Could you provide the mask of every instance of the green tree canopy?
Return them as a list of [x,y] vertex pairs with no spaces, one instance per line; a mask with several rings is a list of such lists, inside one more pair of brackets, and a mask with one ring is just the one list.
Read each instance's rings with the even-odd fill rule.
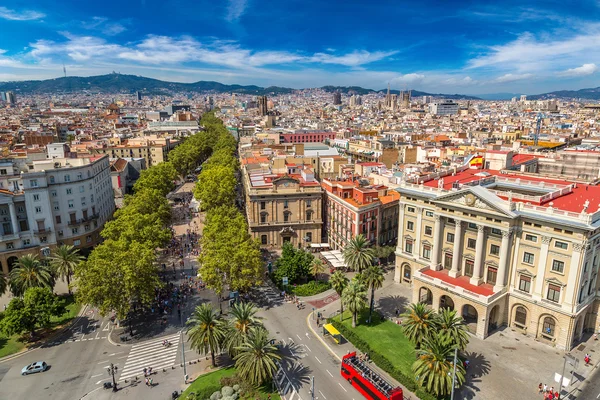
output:
[[80,302],[98,307],[103,316],[112,310],[116,311],[118,319],[125,319],[134,301],[142,305],[150,305],[154,299],[155,289],[161,286],[156,266],[154,249],[143,243],[109,239],[95,248],[86,261],[79,264],[75,271],[76,280],[75,284],[78,289],[76,294]]
[[359,234],[350,240],[343,251],[343,257],[344,261],[349,268],[359,273],[373,263],[374,257],[374,253],[373,249],[369,247],[369,243],[363,234]]
[[38,287],[27,288],[24,294],[23,298],[13,298],[4,312],[4,317],[0,322],[0,330],[6,335],[20,334],[24,332],[30,332],[32,337],[36,328],[49,326],[51,321],[51,317],[60,315],[65,311],[64,302],[60,298],[52,293],[51,289]]
[[140,173],[140,176],[134,185],[134,193],[145,189],[157,189],[164,197],[175,188],[174,181],[177,177],[177,172],[171,162],[163,162],[150,167]]
[[[332,287],[336,292],[340,297],[347,286],[348,286],[349,280],[341,271],[335,271],[330,278],[330,283]],[[344,303],[342,300],[340,303],[341,308],[340,317],[340,322],[343,317],[343,309]]]
[[68,287],[69,294],[71,294],[71,288],[70,281],[76,266],[84,259],[79,253],[78,249],[71,245],[61,245],[55,249],[50,258],[50,265],[52,268],[54,275],[62,279],[66,279]]
[[9,274],[10,281],[9,282],[11,290],[14,296],[22,296],[28,288],[41,287],[53,290],[55,282],[51,267],[49,265],[41,263],[37,256],[32,254],[26,254],[20,257]]
[[102,237],[106,239],[110,239],[115,241],[120,240],[129,243],[134,241],[142,243],[147,243],[150,248],[156,248],[164,246],[171,239],[171,232],[158,217],[158,214],[144,214],[125,212],[119,214],[118,218],[108,221],[101,232]]
[[212,366],[215,367],[216,363],[215,355],[222,347],[226,329],[224,322],[220,318],[220,314],[212,308],[211,304],[207,303],[203,303],[195,308],[190,318],[186,323],[187,327],[188,339],[191,343],[192,348],[205,353],[211,352]]
[[382,269],[377,265],[371,265],[366,268],[363,274],[362,274],[364,282],[367,288],[371,290],[370,308],[369,317],[369,323],[371,320],[372,314],[374,307],[374,298],[375,290],[380,289],[384,282],[385,278]]
[[463,318],[458,314],[456,310],[451,310],[447,308],[441,308],[436,316],[436,320],[437,332],[445,335],[450,344],[459,348],[459,350],[465,350],[469,341],[469,337],[465,323]]
[[247,339],[252,329],[262,326],[261,318],[256,315],[258,310],[253,303],[238,302],[233,305],[229,311],[229,317],[227,323],[227,328],[224,342],[224,346],[231,357],[235,357],[239,351],[236,348],[242,345]]
[[406,337],[414,343],[417,348],[419,348],[424,340],[431,335],[433,331],[437,329],[435,314],[433,310],[428,307],[423,303],[414,303],[409,306],[407,311],[401,315],[403,319],[402,328]]
[[234,169],[228,166],[216,165],[207,169],[203,169],[199,176],[198,180],[194,189],[194,197],[200,201],[202,209],[207,210],[223,205],[228,205],[233,204],[236,194],[236,185],[237,183]]
[[276,260],[274,275],[277,282],[281,282],[283,277],[288,277],[288,282],[291,284],[296,283],[305,278],[311,273],[311,267],[314,257],[312,254],[304,250],[295,248],[291,243],[288,242],[283,244],[282,251],[282,256]]
[[276,347],[272,345],[265,328],[258,327],[253,329],[247,340],[243,344],[237,348],[238,352],[235,358],[235,362],[236,368],[241,377],[251,384],[257,387],[271,380],[278,367],[276,361],[282,360]]
[[361,282],[357,281],[351,281],[342,293],[342,301],[346,307],[352,314],[352,327],[355,328],[357,321],[357,314],[366,306],[367,296],[365,286]]

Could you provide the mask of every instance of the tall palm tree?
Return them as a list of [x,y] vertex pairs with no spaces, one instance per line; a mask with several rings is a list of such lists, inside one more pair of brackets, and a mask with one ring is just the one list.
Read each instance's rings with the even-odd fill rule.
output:
[[372,264],[374,257],[374,252],[372,248],[368,247],[369,243],[364,235],[360,234],[350,240],[343,251],[343,257],[344,261],[349,268],[355,271],[360,272]]
[[53,270],[55,276],[67,281],[69,295],[71,292],[70,279],[74,272],[75,267],[84,259],[79,253],[79,250],[71,245],[62,245],[57,247],[50,258],[50,264]]
[[266,382],[270,381],[277,369],[276,361],[282,360],[276,347],[272,345],[269,339],[267,330],[261,327],[257,327],[252,329],[250,334],[247,339],[241,346],[237,347],[238,353],[235,358],[235,365],[240,376],[254,386],[259,386]]
[[371,323],[372,314],[374,307],[374,294],[376,290],[381,288],[385,279],[382,269],[377,265],[372,265],[367,268],[363,274],[363,280],[367,287],[371,289],[371,294],[369,316],[368,322]]
[[313,276],[314,276],[317,281],[318,279],[319,274],[321,274],[325,271],[325,267],[321,259],[317,257],[315,257],[311,263],[310,267],[310,271]]
[[407,311],[401,315],[403,318],[402,328],[404,333],[408,339],[415,343],[416,348],[420,348],[421,344],[433,331],[436,327],[435,313],[423,303],[412,303],[409,307]]
[[436,316],[436,324],[439,332],[445,335],[447,340],[454,345],[458,346],[459,350],[465,350],[469,341],[469,337],[465,323],[463,318],[454,310],[443,308],[438,313]]
[[6,291],[8,287],[8,282],[5,275],[4,274],[0,272],[0,296],[2,296]]
[[[348,278],[340,271],[335,271],[330,277],[329,281],[332,287],[340,297],[341,297],[344,290],[347,286],[349,282]],[[342,321],[343,315],[343,308],[344,302],[340,300],[341,304],[340,321]]]
[[212,366],[216,367],[215,355],[221,348],[225,333],[225,327],[219,313],[207,302],[196,307],[187,323],[188,341],[191,341],[191,346],[199,351],[206,353],[211,352]]
[[51,267],[40,262],[36,255],[31,254],[27,254],[20,257],[14,265],[14,268],[10,271],[9,275],[11,291],[14,296],[22,296],[27,289],[33,287],[41,287],[53,290],[54,286],[54,278],[51,269]]
[[230,317],[228,321],[227,330],[225,334],[224,346],[230,355],[234,358],[238,351],[236,349],[245,342],[252,329],[262,326],[260,321],[260,317],[256,316],[257,308],[251,303],[247,303],[237,302],[230,309]]
[[[443,334],[436,333],[423,341],[421,349],[417,350],[417,359],[413,364],[412,369],[418,384],[439,398],[448,396],[452,391],[452,386],[454,363],[454,353],[456,346],[449,342]],[[456,381],[457,387],[461,386],[465,380],[465,370],[459,361],[456,367]]]
[[362,310],[366,305],[367,297],[366,290],[365,286],[361,283],[357,281],[351,281],[348,285],[344,290],[342,294],[342,301],[348,309],[352,314],[352,327],[355,328],[356,327],[357,317],[358,312]]

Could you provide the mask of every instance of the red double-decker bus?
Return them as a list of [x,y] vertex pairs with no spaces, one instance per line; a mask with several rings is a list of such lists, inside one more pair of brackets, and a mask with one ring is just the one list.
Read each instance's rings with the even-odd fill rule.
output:
[[386,381],[357,356],[355,351],[343,356],[341,367],[341,375],[356,389],[365,397],[372,400],[403,400],[403,390],[399,387],[394,387]]

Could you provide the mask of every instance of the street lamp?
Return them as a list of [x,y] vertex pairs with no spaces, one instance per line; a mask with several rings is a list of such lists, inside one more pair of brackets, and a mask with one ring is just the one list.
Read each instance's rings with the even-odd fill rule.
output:
[[113,388],[112,387],[113,392],[114,392],[118,391],[117,386],[117,384],[115,378],[115,374],[117,373],[118,367],[111,363],[109,367],[106,368],[109,375],[113,377],[112,378]]

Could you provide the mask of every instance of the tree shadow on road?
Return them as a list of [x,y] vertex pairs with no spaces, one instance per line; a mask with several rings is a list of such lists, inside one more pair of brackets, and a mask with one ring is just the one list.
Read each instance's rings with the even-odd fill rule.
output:
[[405,297],[397,295],[390,295],[379,298],[377,302],[379,310],[387,317],[396,317],[396,309],[399,313],[403,313],[409,303],[408,299]]
[[294,388],[298,388],[310,382],[310,374],[312,373],[312,369],[299,363],[294,362],[290,359],[283,359],[281,364],[290,382]]
[[483,354],[472,352],[465,352],[464,356],[469,362],[469,366],[466,372],[466,379],[465,383],[460,390],[461,397],[460,398],[468,400],[475,399],[480,391],[481,377],[488,374],[491,370],[490,363]]

